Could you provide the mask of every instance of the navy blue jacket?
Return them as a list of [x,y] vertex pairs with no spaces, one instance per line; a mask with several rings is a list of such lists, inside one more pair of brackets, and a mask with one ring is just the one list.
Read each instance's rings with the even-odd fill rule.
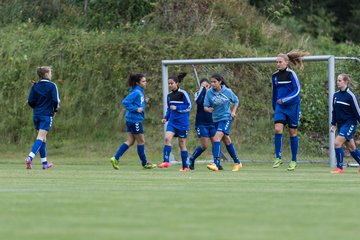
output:
[[34,110],[34,115],[47,116],[53,116],[54,112],[58,112],[60,100],[58,90],[56,84],[47,79],[42,79],[33,85],[30,91],[28,98],[28,103]]
[[[187,92],[179,88],[178,89],[169,93],[167,97],[167,111],[164,117],[168,122],[168,124],[170,124],[174,127],[181,130],[189,130],[190,122],[190,111],[192,107],[191,101],[189,96]],[[171,110],[169,106],[174,105],[176,106],[176,110]]]
[[197,112],[196,116],[195,127],[198,128],[196,127],[210,126],[214,124],[212,118],[212,113],[206,112],[204,110],[204,102],[206,93],[206,89],[203,87],[201,87],[199,91],[195,93],[195,101],[197,104]]
[[276,107],[277,100],[281,99],[283,107],[300,103],[300,82],[295,72],[288,67],[285,69],[276,71],[272,76],[272,84],[273,88],[272,93],[272,104],[274,111]]
[[333,100],[333,105],[332,118],[331,125],[336,126],[336,125],[340,126],[346,123],[352,124],[356,125],[358,120],[360,123],[360,109],[358,103],[357,98],[352,91],[348,88],[345,89],[347,90],[342,91],[338,91],[334,93]]

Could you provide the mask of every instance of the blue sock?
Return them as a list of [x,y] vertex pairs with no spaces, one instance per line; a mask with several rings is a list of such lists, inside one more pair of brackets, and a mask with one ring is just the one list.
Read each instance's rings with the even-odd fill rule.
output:
[[220,158],[221,148],[221,144],[218,140],[218,142],[214,142],[213,145],[212,150],[214,161],[214,162],[218,167],[220,164]]
[[29,153],[29,157],[31,160],[32,161],[33,159],[39,151],[43,143],[43,141],[39,139],[37,139],[33,142],[35,143],[33,144],[31,152]]
[[292,161],[297,161],[297,156],[299,143],[298,136],[293,136],[295,137],[290,137],[291,152],[292,154]]
[[358,149],[355,149],[352,153],[351,151],[351,155],[359,165],[360,163],[360,153]]
[[182,166],[184,168],[188,168],[187,161],[188,155],[188,151],[181,151]]
[[163,161],[165,162],[169,162],[170,160],[170,155],[172,148],[172,146],[164,145],[163,152]]
[[237,156],[236,153],[235,149],[232,143],[229,144],[231,145],[226,145],[227,150],[230,155],[232,158],[234,162],[235,163],[239,164],[240,162],[240,161]]
[[129,146],[127,144],[123,143],[119,148],[115,154],[114,156],[116,160],[120,160],[118,159],[128,150]]
[[137,145],[137,152],[139,157],[141,161],[142,166],[145,166],[147,162],[147,160],[145,150],[145,145]]
[[190,158],[190,162],[194,162],[198,156],[199,157],[204,151],[204,150],[205,149],[201,148],[201,146],[198,146],[195,150],[191,157]]
[[344,152],[342,148],[335,148],[335,152],[337,161],[337,167],[341,169],[343,169],[343,160]]
[[45,165],[47,164],[47,155],[46,146],[46,142],[43,142],[43,143],[40,148],[39,151],[40,156],[42,164]]
[[282,139],[283,135],[281,134],[275,134],[274,139],[275,150],[276,158],[281,159],[282,155],[281,157],[282,149]]

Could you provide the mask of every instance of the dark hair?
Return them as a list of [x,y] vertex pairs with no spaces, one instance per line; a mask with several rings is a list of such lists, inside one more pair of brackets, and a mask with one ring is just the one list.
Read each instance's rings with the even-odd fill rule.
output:
[[228,87],[228,86],[225,81],[222,75],[221,75],[217,73],[214,74],[210,77],[213,78],[219,81],[220,83],[221,81],[221,85],[223,85],[227,87]]
[[206,78],[202,78],[200,81],[200,85],[204,82],[210,83],[208,79]]
[[37,74],[39,77],[40,78],[44,78],[46,73],[49,73],[51,71],[51,67],[49,66],[40,66],[42,67],[38,67],[37,70]]
[[130,74],[128,81],[128,83],[132,88],[136,86],[137,82],[138,84],[142,78],[146,76],[145,75],[140,73],[132,73],[134,74]]
[[184,78],[187,74],[186,72],[181,72],[176,76],[172,76],[167,79],[171,79],[173,80],[177,83],[180,83]]

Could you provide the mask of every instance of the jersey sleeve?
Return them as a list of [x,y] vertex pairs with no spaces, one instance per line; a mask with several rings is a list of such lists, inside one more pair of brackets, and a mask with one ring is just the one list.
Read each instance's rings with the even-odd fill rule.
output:
[[54,82],[53,86],[52,93],[53,111],[56,112],[59,110],[60,99],[57,86]]
[[179,104],[176,108],[176,112],[177,111],[181,113],[188,112],[191,110],[192,106],[191,100],[187,92],[185,90],[184,92],[183,97],[183,101],[184,103],[180,105]]
[[170,117],[170,113],[171,113],[169,102],[170,103],[169,97],[167,97],[167,110],[165,114],[164,119],[166,119],[168,121]]
[[298,101],[297,97],[299,96],[300,92],[300,82],[295,72],[292,71],[291,74],[291,80],[293,88],[293,91],[287,96],[283,98],[282,99],[283,104],[286,105],[291,105],[297,102]]
[[125,97],[125,98],[122,102],[122,104],[125,108],[127,111],[132,112],[137,112],[138,108],[138,105],[134,104],[134,101],[135,103],[137,96],[138,98],[138,94],[135,90]]
[[275,85],[274,76],[272,76],[272,104],[273,110],[275,110],[277,98],[277,89]]
[[335,103],[335,95],[333,96],[332,105],[332,109],[333,107],[332,112],[332,116],[331,125],[336,126],[336,118]]
[[360,110],[357,97],[354,95],[353,94],[351,105],[351,107],[356,116],[358,122],[360,122]]
[[31,87],[28,98],[28,103],[31,108],[34,108],[36,103],[36,98],[34,92],[34,88],[35,84]]

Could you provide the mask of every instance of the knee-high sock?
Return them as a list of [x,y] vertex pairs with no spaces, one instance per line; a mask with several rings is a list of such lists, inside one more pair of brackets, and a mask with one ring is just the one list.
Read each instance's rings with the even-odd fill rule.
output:
[[169,162],[170,160],[170,155],[172,148],[172,146],[164,145],[163,152],[163,161],[165,162]]
[[39,151],[40,156],[41,160],[41,161],[43,164],[47,164],[47,155],[46,142],[43,142],[43,143],[40,148]]
[[283,135],[281,134],[275,134],[274,136],[274,140],[275,150],[276,158],[281,159],[282,155],[281,157],[282,151],[282,141]]
[[221,148],[221,144],[218,140],[218,142],[214,142],[213,145],[212,150],[214,161],[214,162],[218,167],[220,164],[220,158]]
[[31,152],[29,153],[29,157],[32,161],[33,159],[39,151],[43,143],[43,141],[39,139],[37,139],[33,142],[35,143],[33,144]]
[[114,156],[116,160],[120,160],[118,159],[127,151],[129,147],[126,143],[122,143],[122,144],[117,151]]
[[360,151],[357,149],[355,149],[352,153],[351,151],[351,155],[359,165],[360,163]]
[[145,166],[147,162],[147,160],[145,150],[145,145],[137,145],[137,152],[139,157],[141,161],[142,166]]
[[293,136],[295,137],[290,137],[291,152],[292,154],[292,161],[297,161],[297,156],[299,143],[298,136]]
[[337,167],[341,169],[343,169],[343,160],[344,152],[342,148],[335,148],[335,152],[337,161]]
[[199,157],[204,151],[204,149],[200,146],[198,146],[195,150],[190,158],[190,162],[194,162],[198,156]]
[[236,153],[235,149],[232,143],[228,145],[226,145],[226,147],[228,152],[232,158],[234,162],[235,163],[239,164],[240,162],[240,161],[237,156]]
[[188,151],[181,151],[182,166],[184,168],[188,168],[187,161],[188,155]]

